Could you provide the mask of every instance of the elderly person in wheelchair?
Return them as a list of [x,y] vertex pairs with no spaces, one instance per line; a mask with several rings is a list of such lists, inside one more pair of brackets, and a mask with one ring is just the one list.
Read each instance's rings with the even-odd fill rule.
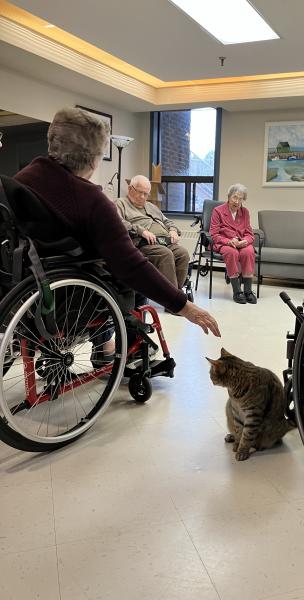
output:
[[178,313],[199,326],[207,333],[209,328],[215,335],[219,335],[218,327],[214,319],[204,310],[188,301],[184,293],[168,282],[133,245],[126,230],[113,204],[98,187],[89,181],[100,162],[109,138],[109,131],[104,123],[83,110],[76,108],[65,108],[56,114],[49,128],[48,135],[49,153],[48,157],[38,157],[16,175],[15,179],[31,190],[51,212],[64,222],[69,230],[80,243],[83,248],[88,248],[105,261],[114,276],[132,289],[157,302],[174,313]]
[[[229,187],[227,203],[215,208],[212,213],[210,227],[209,231],[214,243],[214,250],[222,255],[226,264],[227,274],[230,279],[233,291],[233,300],[237,303],[244,304],[248,303],[256,305],[257,299],[252,290],[252,284],[255,262],[255,253],[253,245],[254,237],[250,222],[249,212],[243,205],[247,198],[247,188],[243,185],[238,183]],[[244,291],[241,290],[240,277],[241,275],[244,285]]]
[[[147,296],[202,328],[205,333],[220,335],[217,323],[209,313],[187,300],[186,296],[155,269],[133,244],[115,206],[90,179],[99,162],[108,141],[109,132],[103,122],[76,107],[59,111],[50,126],[48,134],[49,156],[36,158],[13,178],[0,176],[0,251],[2,299],[0,306],[0,439],[16,448],[33,451],[49,451],[64,445],[82,435],[108,406],[123,376],[129,377],[129,392],[137,402],[145,402],[150,395],[149,378],[160,375],[172,377],[175,364],[168,350],[155,308],[147,306],[134,308],[134,294],[128,292],[128,288]],[[156,345],[147,333],[157,332],[165,360],[149,362],[149,348]],[[115,351],[111,361],[95,361],[94,351],[101,355],[109,342],[114,343]],[[142,348],[141,368],[126,365],[126,354],[135,352]],[[128,350],[126,329],[137,333]],[[149,324],[142,317],[148,311],[154,320]],[[108,272],[100,266],[100,259],[104,259]]]
[[158,207],[148,200],[151,189],[150,181],[144,175],[136,175],[130,180],[127,196],[116,200],[117,207],[124,224],[132,238],[134,243],[156,268],[176,287],[182,289],[187,276],[190,258],[187,250],[178,243],[180,232],[174,222],[165,217]]

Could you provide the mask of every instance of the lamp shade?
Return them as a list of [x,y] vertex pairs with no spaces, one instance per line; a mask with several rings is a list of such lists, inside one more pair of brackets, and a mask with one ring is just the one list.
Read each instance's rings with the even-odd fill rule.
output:
[[123,148],[127,146],[130,142],[134,141],[134,138],[128,137],[129,136],[115,135],[111,135],[111,139],[114,145],[118,148]]

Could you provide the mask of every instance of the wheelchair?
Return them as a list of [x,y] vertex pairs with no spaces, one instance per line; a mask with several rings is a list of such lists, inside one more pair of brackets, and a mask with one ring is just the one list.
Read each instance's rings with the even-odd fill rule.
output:
[[296,317],[295,323],[295,327],[293,332],[288,331],[286,336],[287,340],[287,350],[286,355],[288,363],[287,367],[283,372],[285,399],[285,416],[296,424],[300,434],[302,441],[304,445],[304,303],[299,307],[294,306],[286,292],[281,292],[280,297],[287,305]]
[[[9,445],[20,450],[35,452],[55,450],[77,439],[87,431],[109,406],[123,377],[127,377],[130,394],[136,402],[145,403],[152,394],[150,379],[157,376],[173,377],[175,363],[169,352],[157,313],[153,307],[146,304],[130,311],[125,300],[125,288],[105,270],[96,265],[96,260],[87,257],[72,237],[62,237],[61,225],[28,189],[1,175],[0,204],[0,250],[1,280],[0,325],[0,439]],[[163,360],[153,360],[150,352],[159,348],[150,336],[155,330],[163,353]],[[105,341],[111,338],[116,347],[110,359],[103,350]],[[44,234],[42,242],[33,235],[34,231]],[[152,319],[151,324],[144,321],[148,313]],[[44,241],[52,238],[57,231],[57,241]],[[48,226],[49,232],[41,231]]]

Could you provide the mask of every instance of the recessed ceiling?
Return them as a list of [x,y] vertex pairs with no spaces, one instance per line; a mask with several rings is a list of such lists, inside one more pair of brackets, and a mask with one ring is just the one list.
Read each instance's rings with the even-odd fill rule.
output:
[[[62,3],[57,0],[16,0],[14,4],[79,37],[129,63],[165,81],[186,80],[299,71],[303,71],[303,39],[304,1],[253,0],[253,5],[280,36],[279,40],[238,45],[224,46],[205,32],[194,22],[180,11],[167,0],[130,0],[124,2],[120,0],[105,1],[101,0],[75,0],[72,4],[67,3],[64,11]],[[220,66],[219,57],[225,55],[224,68]]]
[[[248,110],[302,107],[304,95],[304,63],[302,57],[302,39],[301,24],[304,20],[304,3],[294,2],[291,11],[289,3],[275,0],[254,0],[254,5],[281,37],[279,40],[224,46],[209,35],[167,0],[129,0],[125,2],[113,0],[109,3],[101,0],[74,1],[72,9],[62,11],[62,3],[56,0],[18,0],[13,4],[0,0],[0,63],[3,67],[76,93],[132,111],[143,111],[202,106],[221,106],[229,110]],[[219,56],[225,56],[225,61],[220,61]]]

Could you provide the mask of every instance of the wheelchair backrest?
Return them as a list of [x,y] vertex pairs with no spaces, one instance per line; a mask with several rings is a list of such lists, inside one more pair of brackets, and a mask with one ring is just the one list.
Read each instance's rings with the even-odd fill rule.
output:
[[51,213],[35,195],[26,187],[9,177],[1,175],[0,180],[0,268],[2,289],[0,295],[1,297],[14,284],[24,277],[23,269],[17,265],[18,274],[12,282],[16,261],[24,263],[24,250],[27,246],[27,238],[33,240],[40,256],[52,256],[60,254],[66,254],[72,256],[80,256],[83,251],[79,244],[72,236],[64,222]]

